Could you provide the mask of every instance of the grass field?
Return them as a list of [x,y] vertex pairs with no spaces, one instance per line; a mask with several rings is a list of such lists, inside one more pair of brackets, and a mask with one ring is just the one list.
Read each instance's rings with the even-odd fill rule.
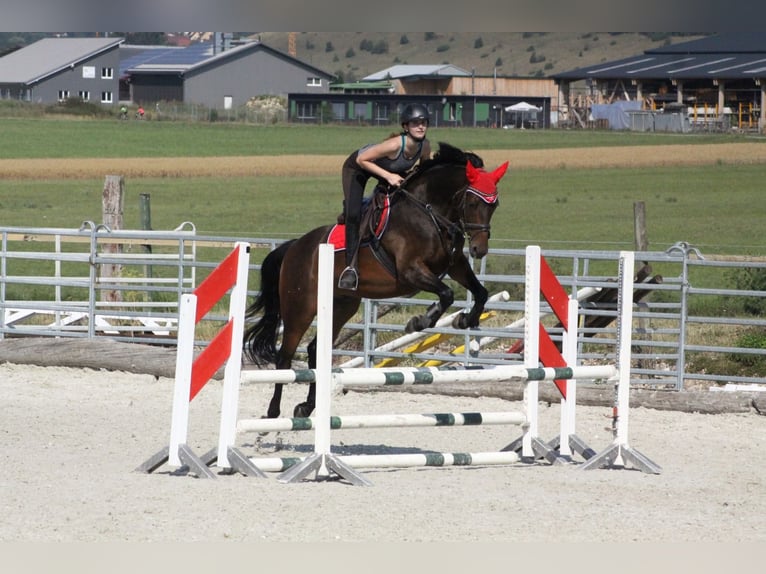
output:
[[[126,177],[125,226],[138,228],[139,194],[150,194],[153,229],[172,229],[184,221],[193,221],[200,233],[236,236],[291,237],[334,219],[341,206],[340,167],[346,153],[358,145],[386,136],[389,128],[354,128],[334,126],[269,126],[97,120],[27,119],[0,119],[0,226],[54,227],[77,228],[83,220],[101,221],[101,194],[105,174],[117,174]],[[618,249],[633,247],[633,202],[646,203],[650,248],[660,250],[684,240],[707,252],[727,254],[762,254],[766,249],[766,238],[756,232],[764,216],[763,183],[766,172],[766,139],[740,135],[650,134],[544,130],[433,129],[428,136],[478,151],[491,168],[508,159],[511,170],[501,183],[501,205],[493,221],[493,246],[510,247],[536,242],[544,247]]]
[[[235,123],[182,122],[98,120],[67,118],[0,118],[0,159],[38,158],[139,158],[307,155],[347,155],[354,147],[382,139],[398,126],[381,127],[324,125],[251,125]],[[569,130],[512,130],[481,128],[445,128],[432,126],[428,136],[433,142],[446,141],[463,148],[475,150],[531,150],[577,148],[609,148],[625,146],[696,145],[762,141],[757,138],[736,134],[683,134]]]
[[[152,229],[169,230],[188,220],[194,223],[199,234],[235,237],[290,238],[334,220],[341,207],[340,167],[345,155],[359,145],[385,137],[390,129],[325,126],[260,126],[104,120],[0,120],[0,227],[46,227],[79,228],[84,220],[100,223],[104,175],[124,175],[127,193],[124,210],[125,228],[139,229],[139,195],[150,195]],[[763,190],[766,179],[766,138],[734,134],[684,135],[542,130],[431,129],[432,142],[445,141],[479,152],[490,169],[508,160],[511,169],[500,184],[500,205],[492,221],[491,247],[519,248],[534,243],[546,248],[616,250],[633,248],[633,207],[638,200],[646,204],[649,249],[661,251],[682,240],[698,248],[705,254],[764,256],[766,237],[760,232],[766,212]]]

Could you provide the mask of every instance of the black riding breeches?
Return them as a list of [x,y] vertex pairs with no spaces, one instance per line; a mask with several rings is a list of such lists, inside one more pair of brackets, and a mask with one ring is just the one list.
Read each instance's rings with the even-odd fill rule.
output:
[[352,169],[344,166],[342,172],[342,181],[344,196],[344,212],[346,225],[354,225],[358,227],[361,219],[362,203],[366,184],[371,175],[358,168]]

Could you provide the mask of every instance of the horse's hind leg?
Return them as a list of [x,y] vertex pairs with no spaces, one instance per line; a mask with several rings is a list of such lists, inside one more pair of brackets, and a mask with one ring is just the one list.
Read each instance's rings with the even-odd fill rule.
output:
[[[309,417],[312,413],[315,407],[316,401],[316,383],[310,383],[309,386],[306,401],[298,404],[294,408],[293,417]],[[316,368],[316,354],[317,340],[315,336],[307,346],[308,360],[308,365],[310,369]]]
[[[336,340],[341,329],[356,312],[362,300],[353,298],[336,298],[334,301],[334,310],[332,336],[332,342]],[[306,401],[297,405],[294,409],[294,417],[309,417],[315,409],[316,403],[316,386],[313,382],[309,387]],[[308,360],[308,365],[310,369],[316,369],[317,361],[317,339],[315,336],[307,346]]]

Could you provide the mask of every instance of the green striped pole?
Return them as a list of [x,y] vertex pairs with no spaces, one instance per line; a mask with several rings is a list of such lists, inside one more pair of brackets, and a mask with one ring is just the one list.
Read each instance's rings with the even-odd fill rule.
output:
[[[336,456],[340,461],[354,469],[385,468],[442,467],[453,466],[485,466],[508,465],[518,463],[519,455],[513,451],[501,451],[499,452],[460,453],[435,453],[356,455]],[[260,470],[264,472],[283,472],[304,461],[305,457],[281,457],[260,458],[254,457],[249,460]]]
[[[526,418],[522,412],[468,412],[462,413],[393,414],[330,416],[331,430],[373,428],[416,427],[476,426],[481,425],[521,425],[526,422]],[[314,428],[315,418],[296,417],[294,418],[252,419],[241,419],[237,425],[237,432],[277,432],[310,430]]]

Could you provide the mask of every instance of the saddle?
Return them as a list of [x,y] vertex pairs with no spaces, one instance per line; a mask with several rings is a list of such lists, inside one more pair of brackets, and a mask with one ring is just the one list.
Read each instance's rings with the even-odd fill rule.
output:
[[[380,240],[386,230],[390,215],[390,208],[393,203],[396,190],[390,190],[382,185],[377,185],[374,190],[372,195],[363,199],[362,204],[362,211],[360,223],[360,246],[370,246],[371,250],[379,262],[392,276],[396,276],[395,267],[390,257],[380,246]],[[345,249],[345,218],[343,212],[337,216],[337,224],[331,229],[328,240],[336,246],[335,251]]]
[[[382,236],[385,231],[390,213],[389,211],[392,204],[392,196],[395,192],[387,190],[384,186],[380,185],[373,190],[373,195],[363,198],[360,222],[360,239],[362,245],[366,245],[372,242],[377,242]],[[345,216],[341,212],[337,217],[337,226],[345,226]]]

